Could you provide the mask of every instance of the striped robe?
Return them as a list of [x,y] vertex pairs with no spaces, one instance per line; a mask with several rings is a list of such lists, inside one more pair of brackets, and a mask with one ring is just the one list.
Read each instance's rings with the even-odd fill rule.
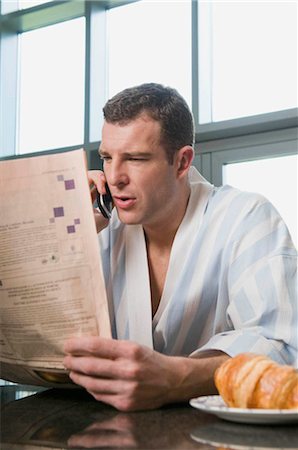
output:
[[216,188],[208,182],[192,167],[189,174],[191,193],[186,213],[176,234],[172,249],[164,288],[159,307],[152,320],[149,274],[143,229],[141,225],[126,225],[120,222],[115,209],[109,226],[98,235],[111,318],[113,337],[119,339],[129,339],[151,347],[164,354],[200,357],[210,350],[222,350],[231,356],[248,351],[267,355],[278,362],[297,365],[298,330],[297,307],[297,254],[285,224],[276,210],[265,198],[257,194],[243,192],[229,186]]

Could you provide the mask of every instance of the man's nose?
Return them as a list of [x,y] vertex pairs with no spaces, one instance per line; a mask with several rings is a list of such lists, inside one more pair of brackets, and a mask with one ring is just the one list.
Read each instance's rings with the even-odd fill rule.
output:
[[109,184],[115,186],[124,185],[128,184],[128,175],[125,169],[125,165],[120,162],[115,161],[111,161],[113,162],[109,163],[108,167],[105,171],[107,175]]

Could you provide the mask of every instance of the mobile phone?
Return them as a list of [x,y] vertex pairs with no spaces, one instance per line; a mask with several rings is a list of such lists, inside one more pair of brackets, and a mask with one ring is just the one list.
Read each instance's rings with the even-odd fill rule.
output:
[[113,206],[113,202],[110,190],[107,183],[105,184],[106,194],[100,194],[97,190],[97,203],[98,207],[102,214],[105,218],[110,219],[111,217]]

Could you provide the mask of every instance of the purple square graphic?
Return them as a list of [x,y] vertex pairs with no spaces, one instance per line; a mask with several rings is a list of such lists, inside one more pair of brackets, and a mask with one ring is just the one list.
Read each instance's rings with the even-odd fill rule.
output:
[[74,218],[74,223],[75,225],[80,224],[80,220],[81,219],[77,218],[75,220]]
[[64,176],[60,174],[61,175],[57,175],[57,180],[60,181],[64,181]]
[[64,215],[64,208],[62,207],[55,207],[57,208],[53,208],[54,213],[54,217],[63,217]]
[[75,233],[75,226],[73,225],[69,225],[71,226],[67,226],[67,233]]
[[65,189],[68,190],[75,189],[75,184],[73,179],[68,179],[70,180],[66,180],[64,181],[65,187]]

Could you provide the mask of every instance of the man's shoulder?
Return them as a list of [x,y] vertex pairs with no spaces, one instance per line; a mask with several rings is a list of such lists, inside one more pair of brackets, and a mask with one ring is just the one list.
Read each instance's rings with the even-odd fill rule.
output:
[[221,208],[219,209],[236,208],[240,213],[240,211],[244,212],[248,210],[254,210],[258,207],[266,204],[272,206],[270,202],[266,197],[259,193],[255,192],[244,191],[229,185],[224,185],[219,187],[215,187],[209,202],[210,206]]

